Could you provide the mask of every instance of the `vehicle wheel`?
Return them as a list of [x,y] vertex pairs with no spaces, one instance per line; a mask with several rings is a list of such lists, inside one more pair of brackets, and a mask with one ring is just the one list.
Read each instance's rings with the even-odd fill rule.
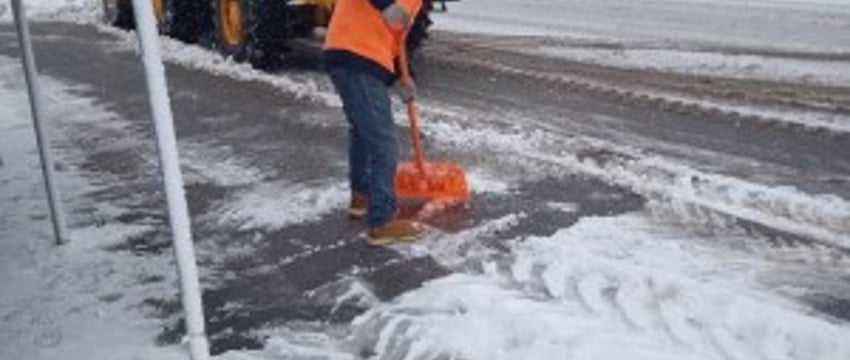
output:
[[285,9],[286,13],[287,34],[289,38],[308,37],[312,35],[316,26],[319,21],[317,18],[317,8],[314,6],[298,6],[296,7],[288,7]]
[[[104,22],[120,28],[131,29],[135,29],[135,21],[133,9],[132,0],[102,0],[103,6]],[[162,33],[162,24],[166,14],[165,7],[165,0],[151,0],[154,13],[154,18],[161,33]]]
[[433,22],[430,17],[430,12],[432,11],[433,7],[432,1],[428,0],[424,0],[421,11],[417,15],[412,26],[411,27],[407,39],[407,46],[408,54],[414,55],[418,49],[422,46],[423,41],[428,38],[428,30]]
[[131,0],[102,0],[103,20],[106,24],[125,29],[132,29],[134,25],[132,6]]
[[189,0],[153,0],[155,5],[157,1],[160,1],[163,13],[159,23],[160,32],[167,35],[184,42],[190,43],[194,43],[198,42],[204,27],[203,21],[209,16],[209,12],[203,10],[208,9],[199,1]]
[[214,0],[214,19],[217,47],[225,56],[231,56],[238,61],[248,61],[255,67],[263,69],[272,68],[280,65],[286,38],[286,1],[250,0]]

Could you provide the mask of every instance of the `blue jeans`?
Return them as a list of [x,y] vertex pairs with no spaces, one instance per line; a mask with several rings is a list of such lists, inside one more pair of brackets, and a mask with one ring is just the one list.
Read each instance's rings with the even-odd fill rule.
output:
[[353,191],[369,196],[368,223],[371,228],[380,227],[394,218],[398,206],[394,191],[394,183],[398,158],[398,145],[387,85],[372,75],[341,68],[332,68],[329,72],[334,85],[342,101],[344,112],[350,125],[349,134],[349,168],[350,184]]

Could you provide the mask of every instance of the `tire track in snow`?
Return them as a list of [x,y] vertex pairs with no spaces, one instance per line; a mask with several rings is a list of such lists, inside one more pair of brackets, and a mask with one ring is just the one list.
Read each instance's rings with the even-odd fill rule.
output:
[[[569,90],[584,92],[632,104],[652,105],[662,111],[683,114],[713,114],[730,122],[744,121],[811,132],[843,134],[850,132],[850,116],[843,105],[818,102],[805,102],[804,110],[799,110],[800,102],[792,98],[777,100],[783,108],[777,111],[775,106],[744,105],[741,100],[746,100],[746,95],[731,90],[714,97],[700,97],[687,93],[700,91],[686,87],[687,91],[658,90],[646,85],[629,84],[608,79],[599,79],[576,72],[568,73],[519,67],[514,64],[500,60],[499,54],[508,54],[532,58],[527,54],[517,53],[467,42],[459,44],[439,43],[448,49],[437,50],[432,61],[459,66],[488,69],[502,73],[522,76],[548,83],[565,85]],[[457,47],[464,47],[464,51],[457,51]],[[483,53],[475,55],[475,51]]]

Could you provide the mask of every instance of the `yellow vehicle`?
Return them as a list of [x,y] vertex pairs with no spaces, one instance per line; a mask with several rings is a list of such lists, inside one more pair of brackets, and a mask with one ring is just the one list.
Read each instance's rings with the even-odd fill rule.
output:
[[[248,61],[257,67],[264,68],[279,65],[291,39],[311,36],[316,28],[327,26],[336,0],[151,0],[160,32],[185,42],[209,45],[227,56],[231,56],[240,61]],[[124,28],[133,28],[132,0],[102,0],[105,22]],[[430,15],[434,2],[443,0],[424,0],[423,9],[417,17],[408,37],[408,47],[411,54],[427,36],[427,30],[431,24]]]

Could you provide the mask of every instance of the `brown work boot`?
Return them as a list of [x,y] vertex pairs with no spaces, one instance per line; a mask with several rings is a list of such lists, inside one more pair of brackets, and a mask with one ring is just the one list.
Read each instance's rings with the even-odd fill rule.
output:
[[348,210],[348,214],[350,219],[357,220],[361,220],[367,216],[368,212],[369,200],[367,196],[361,193],[356,192],[352,192],[351,201]]
[[411,242],[416,240],[423,236],[425,229],[421,224],[410,220],[395,219],[379,227],[371,229],[368,235],[368,244],[374,246],[382,246],[387,245],[393,242]]

